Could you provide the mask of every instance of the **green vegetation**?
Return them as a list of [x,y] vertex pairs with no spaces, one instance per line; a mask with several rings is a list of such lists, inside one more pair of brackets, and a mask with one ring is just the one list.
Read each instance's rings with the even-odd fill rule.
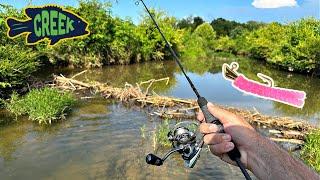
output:
[[314,130],[314,131],[307,135],[305,144],[301,152],[301,157],[306,163],[312,167],[319,173],[320,171],[320,148],[319,150],[320,144],[320,130]]
[[74,98],[71,94],[67,92],[61,93],[56,89],[48,88],[44,88],[42,89],[37,89],[31,90],[25,97],[20,97],[14,92],[11,98],[10,102],[6,103],[6,108],[11,112],[17,116],[28,115],[30,120],[36,121],[40,124],[50,124],[55,121],[64,118],[65,114],[64,114],[71,105],[75,102]]
[[[143,13],[139,24],[134,24],[131,19],[121,19],[112,15],[112,3],[95,0],[79,0],[79,7],[66,7],[86,19],[89,23],[90,35],[84,38],[64,41],[53,47],[48,47],[46,42],[30,46],[25,45],[25,36],[14,39],[10,39],[6,36],[7,28],[4,20],[8,17],[15,17],[22,20],[26,18],[21,10],[16,9],[11,6],[0,4],[0,98],[5,99],[9,97],[13,91],[23,94],[28,90],[26,86],[32,74],[44,66],[43,64],[55,66],[66,65],[73,67],[98,67],[115,64],[129,64],[157,60],[165,60],[171,57],[162,38],[155,28],[153,22],[147,14]],[[172,46],[183,58],[184,64],[192,65],[190,71],[206,72],[214,65],[214,59],[208,63],[209,58],[218,54],[225,54],[244,55],[279,66],[286,70],[307,73],[319,73],[320,65],[320,20],[312,18],[303,19],[286,24],[274,23],[269,24],[252,21],[245,23],[240,23],[221,18],[215,19],[209,23],[204,21],[201,17],[190,17],[179,20],[168,15],[164,12],[151,9],[152,13]]]
[[[154,25],[147,13],[142,14],[140,24],[134,24],[131,19],[121,19],[112,15],[112,4],[108,2],[103,2],[96,0],[79,0],[79,7],[66,7],[86,19],[89,23],[90,35],[84,38],[64,41],[53,47],[47,47],[47,41],[36,45],[30,46],[25,45],[24,36],[11,40],[6,35],[7,30],[4,19],[11,16],[25,20],[22,10],[15,9],[11,6],[0,4],[0,75],[0,98],[11,93],[12,89],[18,89],[24,86],[32,73],[42,67],[41,64],[45,63],[53,65],[68,65],[74,67],[100,67],[104,65],[119,64],[128,64],[156,60],[163,60],[171,57],[159,33],[155,30]],[[172,47],[187,61],[193,59],[206,59],[219,52],[245,55],[277,65],[287,70],[308,73],[312,73],[320,68],[320,21],[313,18],[303,19],[287,24],[272,23],[268,24],[252,21],[241,23],[220,18],[216,19],[209,23],[204,21],[201,17],[190,17],[179,20],[169,16],[164,11],[151,10]]]
[[156,144],[158,144],[162,146],[171,146],[171,144],[169,140],[168,141],[168,136],[167,136],[170,131],[170,125],[168,119],[165,119],[167,120],[163,120],[165,121],[163,122],[158,126],[155,134],[155,138]]
[[32,73],[36,71],[39,63],[37,62],[35,57],[35,53],[31,52],[28,50],[24,51],[24,50],[20,51],[18,46],[0,46],[0,55],[1,59],[0,64],[0,97],[6,97],[8,93],[12,89],[18,89],[26,85],[26,81]]
[[212,52],[214,47],[214,39],[216,38],[216,34],[212,27],[209,23],[204,23],[200,25],[192,32],[192,33],[185,36],[185,40],[184,41],[185,47],[183,51],[184,56],[195,59],[195,58],[208,57],[209,55],[208,53]]
[[144,123],[144,125],[140,127],[141,137],[143,138],[147,137],[145,135],[146,130],[146,126]]
[[[320,20],[310,18],[302,19],[292,23],[284,24],[275,23],[265,24],[252,21],[242,24],[232,21],[228,21],[220,18],[211,22],[213,29],[208,27],[208,23],[204,23],[198,26],[193,32],[189,31],[191,34],[187,35],[184,42],[185,46],[183,55],[189,58],[209,57],[212,55],[211,51],[218,52],[226,52],[238,55],[246,55],[258,60],[262,60],[281,67],[286,70],[307,73],[311,73],[317,71],[320,66]],[[208,37],[199,37],[199,35],[206,36]],[[190,25],[190,29],[194,26]],[[196,32],[200,29],[200,33]]]

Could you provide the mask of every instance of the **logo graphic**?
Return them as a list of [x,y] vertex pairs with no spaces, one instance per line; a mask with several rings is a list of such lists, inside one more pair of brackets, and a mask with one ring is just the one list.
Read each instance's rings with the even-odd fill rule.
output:
[[274,82],[272,78],[261,73],[256,74],[265,84],[246,78],[244,75],[237,72],[239,65],[237,62],[234,62],[229,65],[227,64],[223,64],[222,69],[223,74],[224,78],[232,82],[233,87],[244,93],[248,94],[262,98],[271,100],[283,103],[299,108],[303,108],[305,101],[306,97],[306,93],[303,91],[281,88],[274,86]]
[[61,7],[54,5],[49,5],[45,6],[28,7],[24,10],[24,14],[29,18],[25,20],[19,20],[15,18],[10,17],[6,19],[6,23],[8,27],[7,34],[9,38],[15,38],[23,34],[26,34],[26,42],[28,45],[32,45],[44,40],[47,39],[49,40],[49,46],[55,45],[57,43],[61,40],[66,39],[71,39],[81,37],[90,34],[88,27],[88,23],[84,19],[72,12]]

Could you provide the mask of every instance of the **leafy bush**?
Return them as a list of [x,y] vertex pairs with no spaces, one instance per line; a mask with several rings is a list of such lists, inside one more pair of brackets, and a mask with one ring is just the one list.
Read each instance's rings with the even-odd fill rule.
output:
[[20,47],[15,45],[13,46],[7,45],[5,46],[0,46],[0,97],[7,98],[7,95],[10,94],[11,90],[14,89],[23,87],[26,83],[31,74],[36,71],[39,64],[36,59],[36,54],[29,49],[28,50],[20,48]]
[[69,92],[61,93],[56,89],[48,88],[44,88],[42,89],[35,89],[30,91],[27,95],[23,97],[19,97],[16,93],[13,93],[10,102],[6,103],[6,108],[17,116],[28,115],[30,120],[36,121],[40,124],[50,124],[55,121],[64,118],[64,114],[69,107],[75,102],[74,97]]
[[320,20],[312,18],[302,19],[298,21],[291,23],[287,25],[282,25],[277,23],[273,23],[266,25],[259,29],[249,34],[246,39],[249,46],[249,52],[254,58],[267,60],[267,62],[279,65],[286,69],[290,69],[291,71],[306,72],[311,72],[319,68],[320,60]]
[[215,43],[215,51],[222,52],[220,51],[225,52],[234,53],[236,48],[236,44],[234,40],[230,39],[228,36],[224,36],[217,39],[217,41]]
[[316,130],[307,135],[305,144],[301,152],[301,157],[306,163],[312,167],[319,173],[320,171],[320,130]]
[[[139,40],[140,45],[141,43],[140,52],[143,60],[147,61],[148,60],[162,60],[166,57],[170,57],[171,55],[167,48],[165,43],[160,34],[155,28],[155,26],[149,15],[145,13],[142,17],[142,21],[137,27],[137,33]],[[153,16],[158,23],[166,38],[174,50],[179,51],[182,44],[183,37],[184,33],[184,30],[178,29],[176,27],[177,22],[175,18],[169,16],[163,11],[156,11],[153,9],[149,10]]]
[[[126,64],[154,60],[162,60],[170,55],[161,36],[155,28],[153,23],[148,14],[144,13],[140,24],[136,25],[129,19],[121,19],[117,17],[113,17],[111,9],[112,5],[110,2],[105,3],[95,0],[81,0],[78,8],[68,7],[67,8],[85,18],[89,23],[90,35],[82,39],[76,39],[65,41],[50,49],[46,49],[48,55],[52,62],[57,62],[57,60],[65,61],[72,65],[78,66],[95,67],[100,67],[104,65],[117,64]],[[178,50],[182,43],[183,30],[176,28],[176,19],[168,16],[164,11],[155,11],[154,9],[150,9],[151,13],[152,13],[162,29],[166,37],[174,49]]]

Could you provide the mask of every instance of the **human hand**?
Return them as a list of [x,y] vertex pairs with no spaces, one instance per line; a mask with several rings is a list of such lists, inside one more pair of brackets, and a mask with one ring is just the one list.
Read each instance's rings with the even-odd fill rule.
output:
[[245,168],[251,169],[250,164],[248,161],[248,154],[254,153],[251,147],[253,147],[255,142],[259,139],[260,136],[251,125],[247,122],[241,117],[234,114],[228,111],[222,109],[208,102],[208,109],[211,114],[220,120],[224,128],[224,133],[218,133],[219,128],[214,124],[209,123],[205,123],[203,113],[199,111],[197,118],[201,122],[200,127],[200,132],[204,134],[204,143],[209,145],[210,151],[215,155],[219,157],[224,161],[234,165],[236,165],[234,161],[233,161],[228,157],[227,152],[231,151],[234,147],[236,145],[239,150],[241,154],[241,159],[242,163],[247,167]]

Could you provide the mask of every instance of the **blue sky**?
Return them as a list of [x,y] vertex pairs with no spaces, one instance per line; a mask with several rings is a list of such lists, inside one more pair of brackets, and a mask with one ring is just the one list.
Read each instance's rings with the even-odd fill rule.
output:
[[[267,22],[276,21],[285,23],[304,17],[308,17],[312,16],[320,19],[320,0],[222,0],[165,0],[145,0],[146,4],[151,7],[164,10],[170,15],[180,18],[186,17],[190,15],[199,16],[203,17],[205,20],[210,21],[215,18],[222,17],[231,20],[235,20],[241,22],[252,20]],[[143,6],[135,6],[135,0],[118,0],[118,3],[114,3],[112,10],[113,14],[122,17],[130,17],[135,22],[139,22],[139,16],[143,11]],[[65,5],[78,6],[77,0],[34,0],[31,2],[35,5],[42,5],[50,3]],[[25,7],[28,3],[28,0],[0,0],[0,3],[10,4],[16,7],[21,8]]]

